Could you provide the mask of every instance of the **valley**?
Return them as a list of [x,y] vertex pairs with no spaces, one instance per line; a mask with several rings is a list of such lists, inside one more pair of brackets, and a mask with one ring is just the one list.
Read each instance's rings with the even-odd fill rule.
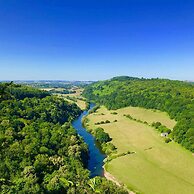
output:
[[[19,85],[12,82],[0,83],[1,92],[0,101],[1,140],[3,147],[1,166],[2,180],[1,193],[7,193],[15,191],[32,191],[32,193],[51,192],[87,193],[142,194],[193,194],[194,190],[193,121],[194,106],[193,101],[194,92],[192,84],[177,81],[157,79],[142,79],[123,76],[104,81],[94,82],[90,84],[79,85],[66,85],[62,87],[60,83],[55,82],[50,85],[45,85],[45,82],[41,82],[41,87],[36,88],[23,84]],[[31,183],[31,176],[35,177]],[[34,140],[38,144],[33,144]]]
[[177,0],[127,0],[83,1],[77,0],[69,1],[61,0],[53,1],[0,0],[0,194],[194,194],[194,24],[194,1]]
[[[163,193],[180,194],[185,193],[192,194],[194,190],[194,158],[191,153],[183,148],[175,142],[165,143],[159,132],[151,126],[131,120],[122,115],[128,114],[137,119],[148,122],[148,124],[159,121],[163,124],[172,129],[176,123],[174,120],[170,119],[168,115],[163,112],[134,107],[128,107],[112,111],[107,110],[106,108],[102,106],[94,113],[88,115],[88,129],[94,130],[98,127],[102,127],[110,136],[112,139],[112,143],[117,147],[117,154],[132,151],[135,153],[116,158],[105,164],[105,169],[115,177],[119,182],[124,183],[127,187],[144,194],[165,194]],[[111,123],[95,125],[96,122],[110,120]],[[114,112],[116,114],[110,114]],[[117,120],[117,122],[113,121]]]

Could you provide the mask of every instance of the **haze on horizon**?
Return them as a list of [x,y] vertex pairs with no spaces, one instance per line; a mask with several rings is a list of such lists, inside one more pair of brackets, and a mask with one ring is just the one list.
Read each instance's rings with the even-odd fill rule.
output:
[[73,0],[69,1],[55,0],[48,1],[44,0],[20,0],[16,1],[12,0],[2,0],[0,3],[0,80],[96,80],[107,79],[119,75],[127,75],[136,77],[157,78],[155,77],[184,80],[194,80],[194,2],[191,0],[125,0],[121,1],[117,0],[95,1],[83,0],[84,1]]

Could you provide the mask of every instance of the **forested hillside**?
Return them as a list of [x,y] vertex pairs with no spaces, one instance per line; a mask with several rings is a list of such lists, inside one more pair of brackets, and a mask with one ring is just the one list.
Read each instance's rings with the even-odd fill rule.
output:
[[110,80],[104,81],[100,81],[90,85],[86,88],[83,94],[88,99],[97,103],[105,105],[109,109],[116,109],[128,106],[137,106],[147,108],[156,109],[167,112],[171,118],[175,119],[177,123],[173,130],[172,134],[175,141],[179,143],[186,148],[194,152],[194,85],[189,83],[179,81],[175,81],[164,79],[142,79],[124,76],[116,77]]
[[64,100],[50,95],[46,92],[31,88],[13,84],[14,83],[0,84],[0,193],[9,194],[20,194],[29,193],[33,194],[44,193],[70,193],[75,194],[94,193],[98,191],[101,193],[127,193],[114,184],[101,177],[89,179],[89,172],[86,168],[88,157],[88,149],[86,145],[71,126],[71,121],[77,117],[81,111],[75,104],[70,104]]

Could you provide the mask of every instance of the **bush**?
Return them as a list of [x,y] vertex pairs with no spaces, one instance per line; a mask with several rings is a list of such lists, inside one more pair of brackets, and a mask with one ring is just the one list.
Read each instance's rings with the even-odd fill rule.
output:
[[100,143],[105,143],[111,141],[111,139],[108,133],[104,132],[104,129],[102,128],[98,128],[95,130],[95,134],[94,134],[96,138],[96,140]]
[[163,131],[169,134],[171,133],[171,130],[167,128],[165,129],[167,130]]
[[122,115],[130,119],[132,119],[134,118],[130,115],[129,114],[127,115],[123,114],[125,115]]
[[165,143],[168,143],[172,141],[170,138],[166,138],[165,141]]
[[99,108],[99,106],[97,104],[96,106],[92,108],[89,112],[89,114],[91,114],[97,112],[97,111]]
[[152,125],[154,127],[157,129],[162,125],[160,122],[153,122]]
[[116,147],[110,142],[106,143],[103,143],[102,146],[102,151],[107,155],[108,155],[116,151]]

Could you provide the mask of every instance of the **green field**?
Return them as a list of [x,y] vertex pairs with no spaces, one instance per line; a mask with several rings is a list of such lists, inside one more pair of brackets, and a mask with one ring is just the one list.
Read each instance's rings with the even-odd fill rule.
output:
[[68,94],[62,94],[63,97],[68,101],[72,103],[73,103],[75,102],[69,99],[67,99],[68,96],[71,97],[75,98],[76,102],[75,103],[79,106],[81,110],[85,110],[86,108],[86,101],[78,99],[80,98],[83,91],[83,89],[76,89],[76,91],[75,89],[76,93]]
[[[77,104],[78,108],[79,106],[81,110],[85,110],[86,108],[86,101],[80,99],[83,98],[81,95],[83,91],[83,89],[76,89],[76,91],[75,89],[76,93],[68,94],[55,94],[58,96],[62,97],[66,100],[71,103],[73,103]],[[67,98],[69,97],[74,99],[74,101],[70,99]]]
[[[111,173],[115,178],[129,187],[146,194],[194,194],[194,157],[191,152],[187,151],[175,142],[165,143],[164,140],[156,130],[149,126],[129,119],[122,115],[129,114],[134,118],[146,121],[150,124],[158,121],[171,129],[176,123],[175,121],[170,119],[167,114],[157,111],[148,110],[141,108],[128,107],[114,111],[108,111],[105,107],[101,107],[97,112],[89,115],[89,128],[94,129],[101,126],[113,138],[112,142],[118,149],[118,153],[122,153],[128,151],[134,151],[134,154],[118,157],[105,165],[107,171]],[[104,121],[109,120],[112,122],[108,124],[94,125],[97,122]],[[117,115],[111,114],[111,112],[117,112]],[[117,123],[112,121],[117,120]]]
[[[65,100],[69,101],[68,102],[77,104],[78,108],[79,106],[81,110],[85,110],[86,108],[86,102],[77,98],[76,97],[76,101],[75,102],[69,99],[65,96],[62,94],[60,95],[63,96]],[[71,96],[72,96],[72,95],[71,94]]]

